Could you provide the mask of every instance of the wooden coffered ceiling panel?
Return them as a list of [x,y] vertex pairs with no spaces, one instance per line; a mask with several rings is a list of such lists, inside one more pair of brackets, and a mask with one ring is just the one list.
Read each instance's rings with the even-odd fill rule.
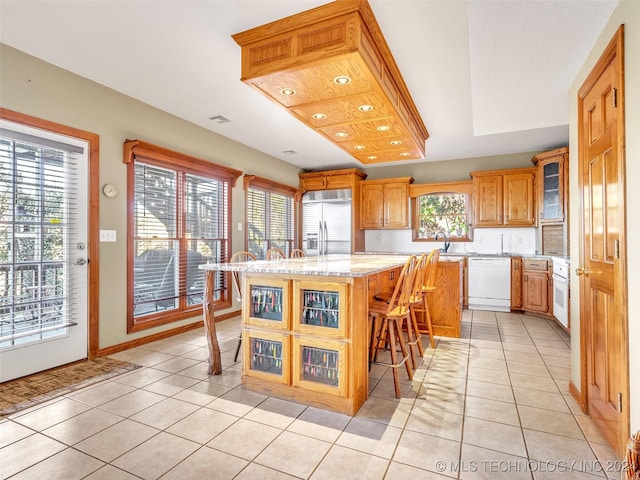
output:
[[[363,163],[374,163],[422,159],[425,155],[425,143],[428,133],[383,37],[375,18],[366,0],[340,0],[234,35],[234,39],[242,48],[242,80],[287,110],[301,121]],[[339,77],[348,77],[348,83],[342,85],[335,80]]]

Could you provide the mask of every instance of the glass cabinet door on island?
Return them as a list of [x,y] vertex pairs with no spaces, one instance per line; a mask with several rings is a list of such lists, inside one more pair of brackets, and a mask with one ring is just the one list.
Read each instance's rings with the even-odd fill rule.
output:
[[346,305],[348,284],[328,283],[324,282],[320,284],[312,281],[294,281],[294,297],[293,314],[295,319],[293,327],[294,331],[317,334],[327,337],[345,337],[347,324]]
[[257,280],[249,277],[244,279],[245,283],[243,299],[244,301],[244,309],[247,323],[260,326],[284,330],[289,330],[289,289],[290,282],[286,280],[272,279],[263,279]]
[[289,352],[289,336],[284,334],[267,332],[248,329],[244,333],[243,343],[245,343],[244,351],[245,355],[244,361],[247,368],[247,374],[256,377],[288,384],[290,375],[289,364],[290,353]]
[[346,392],[346,343],[339,340],[325,340],[303,336],[294,338],[293,386],[345,396]]

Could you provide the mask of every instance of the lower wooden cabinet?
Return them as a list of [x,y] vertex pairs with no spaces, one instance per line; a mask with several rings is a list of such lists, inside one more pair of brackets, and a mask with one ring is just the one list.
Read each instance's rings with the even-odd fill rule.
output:
[[289,335],[281,333],[277,333],[249,328],[246,328],[243,333],[244,354],[243,358],[246,369],[246,374],[258,378],[273,382],[288,384],[290,383],[290,365],[288,360],[290,357],[290,340]]
[[243,367],[242,386],[251,390],[333,410],[353,416],[368,397],[368,327],[366,310],[368,303],[368,279],[364,277],[295,277],[287,279],[272,275],[256,273],[243,277],[244,300],[243,317]]
[[344,340],[326,340],[308,336],[294,336],[293,341],[293,357],[292,382],[293,386],[315,391],[338,395],[345,396],[347,391],[347,345]]
[[513,310],[522,310],[523,298],[522,290],[523,276],[523,259],[520,257],[511,257],[511,301],[510,308]]
[[529,312],[545,315],[552,315],[552,306],[550,302],[552,293],[552,274],[549,262],[545,259],[524,259],[523,260],[522,304],[522,311]]

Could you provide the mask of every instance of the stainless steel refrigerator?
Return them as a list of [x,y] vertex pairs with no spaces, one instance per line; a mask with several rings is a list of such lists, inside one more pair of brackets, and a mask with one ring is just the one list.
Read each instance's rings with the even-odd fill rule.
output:
[[351,189],[338,189],[307,192],[303,195],[302,202],[303,213],[302,218],[302,247],[307,256],[314,256],[332,254],[351,254],[352,208],[352,194]]

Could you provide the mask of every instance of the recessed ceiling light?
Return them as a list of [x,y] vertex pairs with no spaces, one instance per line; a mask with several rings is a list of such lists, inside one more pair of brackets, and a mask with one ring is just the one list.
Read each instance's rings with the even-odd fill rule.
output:
[[377,156],[373,155],[369,156],[366,158],[369,160],[376,160],[377,158]]
[[293,150],[287,150],[282,152],[283,154],[288,155],[296,154],[297,152]]
[[373,110],[375,108],[371,105],[365,104],[358,107],[358,109],[362,112],[368,112]]
[[393,145],[400,145],[402,142],[398,140],[393,140],[395,141],[391,141],[390,144]]
[[284,88],[279,92],[283,95],[288,96],[292,96],[296,94],[297,93],[296,90],[295,90],[291,88]]
[[365,149],[365,146],[363,145],[358,145],[354,146],[354,149],[357,150],[361,150]]
[[326,114],[320,113],[316,113],[312,115],[312,119],[313,118],[317,120],[324,119],[327,117]]
[[336,135],[335,136],[342,138],[346,137],[349,135],[345,132],[338,132],[334,134]]
[[345,85],[350,83],[351,82],[351,78],[347,76],[342,75],[334,78],[333,82],[339,85]]
[[390,126],[382,125],[383,126],[378,126],[377,129],[378,131],[383,132],[389,131],[391,127]]

